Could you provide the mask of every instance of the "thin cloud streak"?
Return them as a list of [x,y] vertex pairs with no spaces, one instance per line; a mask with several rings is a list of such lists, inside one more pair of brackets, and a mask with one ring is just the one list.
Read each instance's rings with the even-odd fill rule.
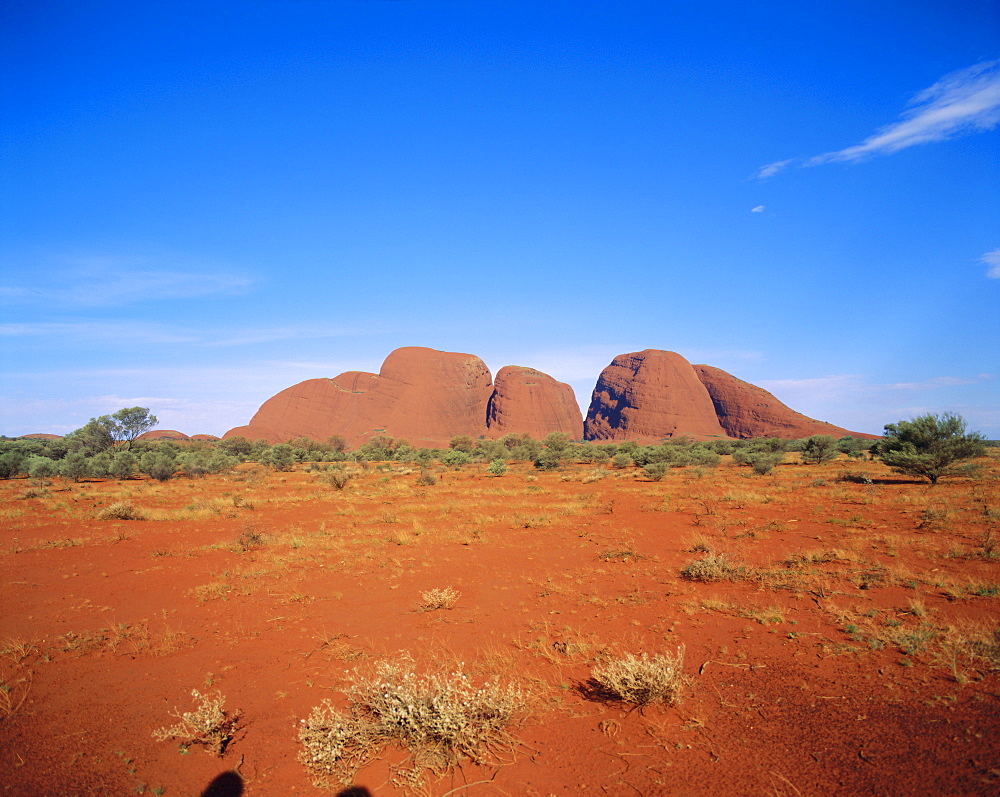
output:
[[70,322],[28,322],[0,324],[0,338],[56,338],[65,345],[115,341],[123,344],[152,343],[179,344],[187,343],[213,347],[235,347],[281,341],[347,337],[371,333],[373,327],[364,330],[338,326],[308,325],[226,331],[202,331],[196,334],[174,330],[167,326],[135,321],[99,321],[79,320]]
[[774,176],[794,163],[805,166],[813,166],[836,162],[855,162],[871,157],[892,154],[916,145],[947,140],[961,135],[989,130],[1000,124],[1000,60],[993,60],[948,74],[931,86],[915,95],[898,121],[883,127],[859,144],[812,157],[803,161],[795,158],[772,162],[758,169],[752,178],[761,180]]
[[854,161],[870,156],[893,153],[915,145],[945,140],[961,134],[991,129],[1000,123],[1000,60],[982,63],[947,75],[932,86],[916,95],[909,103],[912,107],[901,120],[883,128],[860,144],[811,158],[806,165],[814,165],[838,161]]
[[[110,307],[149,301],[202,298],[209,296],[246,294],[255,282],[253,278],[237,273],[209,269],[199,264],[186,263],[187,268],[163,263],[168,258],[128,257],[88,257],[63,259],[64,267],[48,270],[41,282],[36,275],[30,286],[14,284],[0,285],[0,302],[7,304],[41,304],[68,307]],[[190,270],[193,264],[198,270]]]
[[796,160],[794,159],[786,159],[771,163],[761,167],[752,175],[752,179],[758,179],[760,180],[767,179],[783,171]]
[[978,261],[989,266],[986,276],[992,279],[1000,279],[1000,247],[983,255]]

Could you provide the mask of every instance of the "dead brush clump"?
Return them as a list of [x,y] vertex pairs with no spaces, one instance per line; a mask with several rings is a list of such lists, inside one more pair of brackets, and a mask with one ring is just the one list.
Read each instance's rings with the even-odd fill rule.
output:
[[9,639],[0,643],[0,723],[15,714],[23,704],[32,686],[34,672],[33,665],[40,655],[38,648],[32,643],[21,640]]
[[179,739],[181,751],[185,751],[193,745],[205,746],[207,752],[212,753],[221,758],[241,727],[242,711],[227,712],[224,707],[226,699],[219,691],[203,695],[196,688],[190,692],[199,705],[192,711],[181,713],[175,710],[172,714],[180,721],[174,725],[155,730],[152,734],[157,741],[165,741],[169,739]]
[[582,690],[592,699],[605,700],[615,700],[636,705],[641,709],[653,703],[663,703],[667,705],[674,705],[679,702],[690,680],[683,672],[684,647],[680,646],[675,653],[658,654],[651,657],[645,652],[638,656],[630,654],[615,658],[592,669],[590,679]]
[[234,542],[234,546],[238,552],[245,553],[257,550],[265,546],[267,542],[265,535],[258,528],[254,523],[246,523]]
[[355,475],[355,472],[342,469],[333,469],[325,474],[324,481],[336,490],[344,490]]
[[99,520],[144,520],[146,517],[145,513],[134,505],[131,501],[126,500],[114,503],[99,511],[96,516]]
[[421,602],[417,610],[423,612],[428,612],[440,609],[452,609],[456,604],[460,596],[460,592],[450,587],[444,588],[434,588],[421,593]]
[[709,553],[703,557],[688,563],[680,571],[682,578],[690,581],[711,582],[716,582],[728,580],[738,580],[748,576],[748,567],[734,564],[725,553]]
[[408,766],[395,772],[395,784],[426,792],[424,781],[427,771],[440,778],[466,758],[478,765],[500,765],[517,744],[510,730],[523,717],[529,700],[520,686],[489,683],[475,687],[459,665],[454,669],[441,668],[425,673],[416,673],[414,660],[407,654],[354,671],[344,692],[348,699],[347,711],[337,710],[328,699],[314,709],[308,718],[300,721],[299,738],[303,747],[298,758],[310,772],[316,786],[329,786],[336,782],[349,785],[357,771],[378,756],[390,744],[407,749],[410,755]]

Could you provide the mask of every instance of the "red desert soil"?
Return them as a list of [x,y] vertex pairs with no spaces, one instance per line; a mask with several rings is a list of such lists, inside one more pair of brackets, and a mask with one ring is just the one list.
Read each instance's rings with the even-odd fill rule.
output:
[[[520,744],[497,766],[466,764],[426,784],[429,794],[528,795],[573,794],[988,794],[1000,790],[1000,637],[997,633],[1000,595],[1000,465],[992,458],[980,479],[952,479],[930,488],[871,463],[785,464],[763,478],[725,460],[717,470],[678,469],[654,483],[637,471],[574,466],[545,474],[520,465],[494,479],[479,465],[439,472],[436,485],[418,486],[418,473],[398,464],[369,467],[336,491],[321,472],[272,473],[250,465],[231,475],[193,479],[37,485],[21,480],[0,482],[0,679],[0,791],[20,795],[148,794],[199,795],[219,773],[236,771],[248,795],[322,795],[297,759],[299,722],[326,698],[343,707],[345,678],[353,669],[408,650],[420,667],[463,660],[474,681],[524,681],[535,695],[530,713],[513,732]],[[672,652],[683,645],[690,686],[677,706],[632,707],[588,699],[585,685],[595,664],[626,652]],[[151,735],[194,707],[191,690],[221,691],[246,722],[222,759]],[[390,780],[406,754],[390,749],[355,778],[372,795],[399,793]],[[682,569],[713,554],[727,556],[730,577],[715,582],[684,579]],[[461,593],[454,608],[419,612],[422,591],[449,587]],[[145,520],[98,520],[101,509],[130,500]],[[863,483],[840,480],[849,470]]]

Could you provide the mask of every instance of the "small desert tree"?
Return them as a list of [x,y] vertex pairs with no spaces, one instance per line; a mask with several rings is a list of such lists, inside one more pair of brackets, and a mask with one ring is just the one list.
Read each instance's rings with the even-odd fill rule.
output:
[[804,440],[801,454],[802,460],[807,463],[822,464],[834,460],[840,451],[837,439],[829,435],[814,435]]
[[148,408],[140,407],[122,408],[111,415],[112,427],[112,434],[115,440],[125,444],[125,448],[129,449],[136,438],[150,430],[157,424],[158,420],[155,416],[151,414]]
[[940,416],[933,414],[922,415],[909,421],[902,421],[884,426],[885,435],[878,445],[878,455],[883,462],[898,472],[926,477],[934,486],[940,477],[957,474],[957,464],[986,453],[985,440],[981,434],[966,432],[966,421],[961,416],[951,413],[946,413]]
[[106,415],[91,419],[87,424],[68,435],[66,439],[73,449],[89,455],[97,454],[123,443],[125,449],[129,449],[137,437],[153,428],[158,421],[155,415],[151,415],[148,408],[133,407],[120,409],[111,415]]

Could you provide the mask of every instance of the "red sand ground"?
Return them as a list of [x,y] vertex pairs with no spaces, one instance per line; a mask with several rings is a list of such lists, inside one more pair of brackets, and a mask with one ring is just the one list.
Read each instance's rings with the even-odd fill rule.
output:
[[[585,465],[545,474],[520,466],[499,479],[486,476],[481,465],[440,472],[438,484],[424,487],[398,465],[366,469],[338,492],[314,472],[273,473],[249,466],[235,474],[191,480],[31,484],[25,480],[0,482],[0,679],[0,788],[4,794],[200,794],[219,773],[237,770],[247,795],[321,795],[298,760],[297,726],[325,697],[342,706],[344,677],[354,668],[406,649],[422,665],[463,659],[474,678],[526,680],[537,699],[516,734],[520,745],[500,767],[465,766],[426,784],[431,794],[985,794],[1000,791],[1000,637],[996,637],[1000,593],[1000,467],[991,459],[985,477],[926,486],[869,463],[788,464],[761,478],[727,460],[718,470],[679,469],[657,484],[635,471],[598,471]],[[581,691],[594,663],[621,652],[671,652],[683,644],[691,686],[678,706],[645,709],[588,700]],[[174,722],[171,711],[193,709],[191,690],[220,690],[247,722],[222,759],[152,739],[152,731]],[[741,570],[732,581],[704,582],[682,579],[681,568],[707,555],[704,549],[726,554]],[[355,779],[373,794],[397,794],[389,779],[406,754],[391,749]],[[423,591],[448,586],[462,593],[452,610],[417,611]],[[96,519],[102,507],[130,499],[148,518],[130,521]],[[263,535],[263,546],[242,551],[236,539],[250,532]],[[871,485],[838,481],[845,470],[868,473]]]

